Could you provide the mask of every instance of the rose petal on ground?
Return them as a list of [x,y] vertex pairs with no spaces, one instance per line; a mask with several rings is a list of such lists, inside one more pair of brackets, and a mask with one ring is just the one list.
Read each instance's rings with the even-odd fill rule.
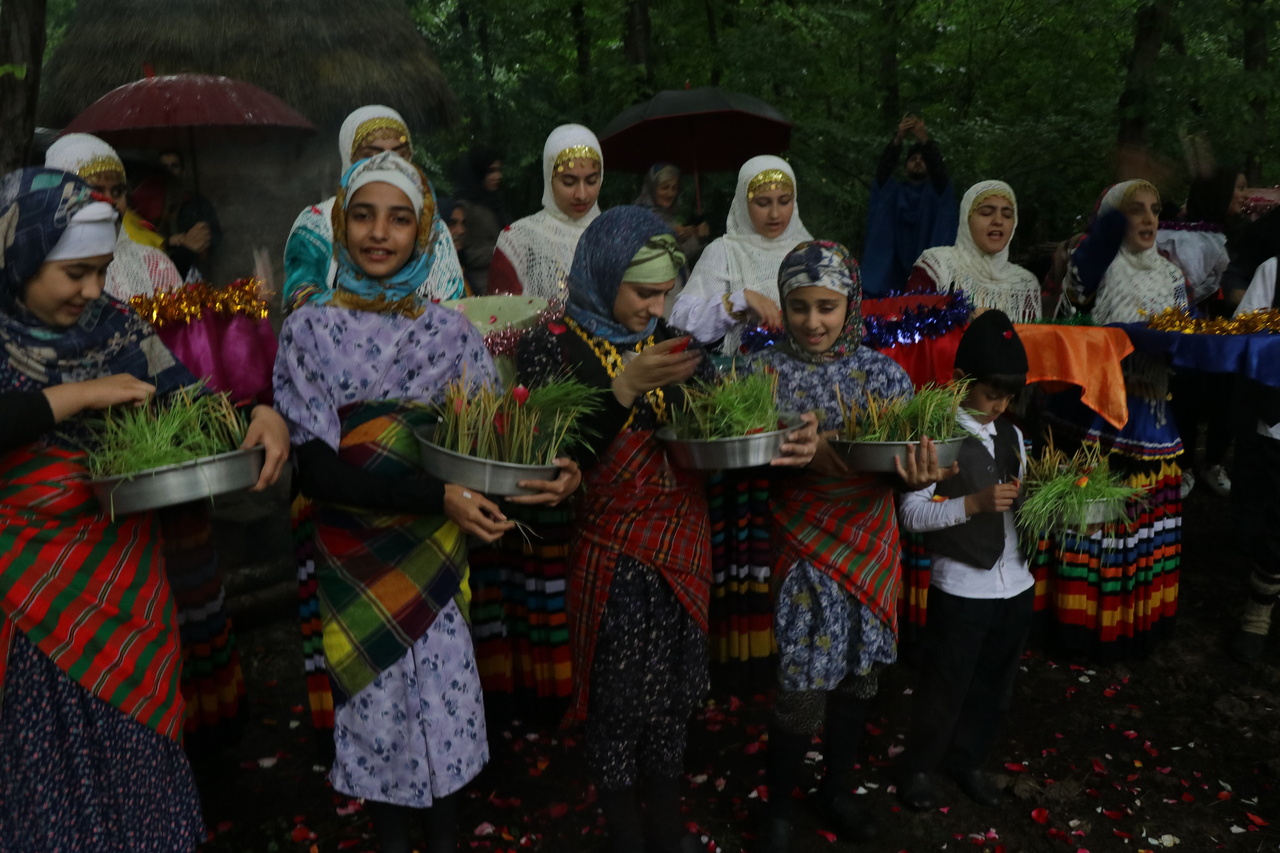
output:
[[1049,813],[1047,808],[1042,807],[1038,807],[1031,812],[1031,818],[1038,823],[1043,825],[1047,823],[1049,818]]
[[1025,764],[1021,762],[1008,762],[1003,765],[1006,769],[1012,772],[1025,772],[1027,768]]
[[473,834],[483,837],[496,834],[497,830],[490,822],[483,822],[473,830]]
[[1269,822],[1254,814],[1246,812],[1246,817],[1254,824],[1258,826],[1268,826]]
[[830,843],[833,843],[837,841],[837,837],[834,833],[824,830],[817,830],[816,833]]

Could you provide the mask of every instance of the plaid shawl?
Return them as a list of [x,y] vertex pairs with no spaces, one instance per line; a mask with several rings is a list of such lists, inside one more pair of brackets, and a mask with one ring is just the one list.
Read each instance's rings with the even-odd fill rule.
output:
[[19,630],[71,678],[99,698],[170,739],[180,741],[185,710],[179,687],[180,663],[177,623],[151,513],[109,520],[102,513],[87,485],[87,476],[75,452],[31,446],[0,457],[0,688],[13,629]]
[[678,599],[703,631],[707,631],[711,576],[709,517],[701,482],[688,474],[675,475],[651,431],[631,430],[621,432],[587,478],[579,535],[572,548],[567,604],[573,660],[574,695],[564,723],[582,722],[587,716],[590,675],[597,633],[618,558],[625,554],[658,571],[671,586]]
[[892,491],[879,477],[857,476],[839,478],[805,475],[785,480],[775,491],[771,507],[778,536],[776,567],[779,578],[800,559],[806,560],[832,577],[885,624],[897,632],[897,601],[901,584],[901,552]]
[[[381,672],[399,660],[429,628],[439,611],[455,598],[465,617],[467,609],[465,538],[458,526],[442,515],[397,514],[315,502],[316,561],[323,626],[323,645],[337,701],[344,701],[371,683]],[[426,410],[392,401],[354,403],[339,410],[343,428],[338,457],[366,470],[387,477],[410,477],[421,471],[418,441],[412,431],[428,424],[430,417]]]

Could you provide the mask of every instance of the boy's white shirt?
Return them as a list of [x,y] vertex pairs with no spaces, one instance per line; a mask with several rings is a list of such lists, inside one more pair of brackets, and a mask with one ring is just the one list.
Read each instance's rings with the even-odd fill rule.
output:
[[[939,554],[931,553],[932,564],[931,585],[955,596],[976,599],[1012,598],[1034,585],[1034,579],[1019,547],[1013,512],[1006,510],[1003,514],[1004,530],[1004,551],[990,570],[985,570]],[[967,521],[963,497],[934,502],[935,486],[906,493],[900,502],[900,517],[903,529],[913,532],[929,532],[956,526]],[[959,424],[976,435],[994,459],[995,424],[981,424],[965,411],[959,415]],[[1019,478],[1024,477],[1026,464],[1022,432],[1014,425],[1019,458]]]

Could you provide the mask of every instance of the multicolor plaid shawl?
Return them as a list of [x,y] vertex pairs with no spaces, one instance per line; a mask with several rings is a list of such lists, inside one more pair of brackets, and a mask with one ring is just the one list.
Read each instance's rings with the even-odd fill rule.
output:
[[[467,615],[465,538],[458,526],[443,515],[398,514],[315,502],[316,558],[326,660],[340,702],[356,694],[401,657],[426,633],[439,611],[454,599]],[[412,432],[430,422],[426,410],[394,401],[355,403],[338,410],[342,425],[339,458],[385,477],[410,477],[421,471],[418,441]]]
[[801,558],[830,575],[883,622],[897,632],[897,601],[901,585],[901,558],[898,529],[892,491],[881,478],[857,475],[839,478],[808,474],[788,479],[776,488],[771,505],[777,536],[775,569],[780,577]]
[[180,656],[175,612],[151,513],[110,520],[103,515],[87,485],[87,476],[76,452],[31,446],[0,457],[0,687],[12,630],[19,630],[72,679],[102,700],[171,739],[180,741],[185,710],[179,686]]
[[574,694],[564,722],[570,724],[586,720],[590,675],[596,638],[618,558],[625,554],[658,571],[669,584],[684,607],[702,630],[707,632],[711,577],[709,520],[703,487],[697,477],[674,473],[650,430],[628,430],[620,433],[587,478],[585,500],[578,517],[582,520],[577,540],[572,545],[568,605],[573,663]]

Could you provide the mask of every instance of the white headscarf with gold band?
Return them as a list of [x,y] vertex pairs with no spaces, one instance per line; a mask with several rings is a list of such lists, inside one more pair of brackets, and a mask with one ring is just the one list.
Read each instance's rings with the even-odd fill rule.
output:
[[[1161,256],[1155,247],[1136,252],[1122,244],[1099,285],[1092,316],[1096,324],[1141,322],[1169,307],[1185,308],[1187,304],[1185,277],[1180,268]],[[1145,190],[1154,193],[1159,200],[1158,188],[1144,180],[1132,180],[1113,185],[1102,198],[1097,213],[1098,217],[1113,209],[1122,210],[1135,193]],[[1158,223],[1152,223],[1153,231]]]
[[1032,322],[1041,316],[1041,301],[1039,284],[1031,272],[1009,261],[1009,243],[999,253],[989,254],[978,248],[969,227],[969,219],[984,201],[993,198],[1007,199],[1014,209],[1014,218],[1007,230],[1010,242],[1017,227],[1017,201],[1012,189],[1005,181],[987,180],[973,185],[964,195],[959,208],[959,228],[954,246],[935,247],[925,250],[915,263],[934,280],[938,292],[946,292],[953,286],[964,291],[975,308],[989,308],[1001,310],[1014,322]]
[[542,160],[544,183],[543,210],[515,222],[499,235],[495,252],[501,252],[510,263],[520,281],[524,295],[563,301],[566,291],[567,279],[579,238],[586,227],[600,215],[599,204],[575,220],[556,206],[552,183],[558,164],[571,169],[583,161],[600,163],[602,183],[604,164],[599,141],[591,130],[577,123],[558,126],[549,136],[544,145]]
[[389,131],[399,134],[405,143],[411,143],[411,137],[404,119],[396,110],[382,105],[367,105],[356,109],[344,120],[339,132],[339,150],[343,165],[342,169],[343,173],[353,165],[355,152],[370,136],[381,131]]
[[[132,296],[149,296],[158,291],[176,288],[182,285],[182,279],[172,261],[157,246],[163,245],[163,238],[143,226],[141,219],[131,210],[127,210],[118,233],[113,261],[108,268],[105,289],[108,294],[125,302]],[[73,173],[87,181],[106,173],[116,172],[123,181],[126,176],[123,162],[113,147],[96,136],[74,132],[58,138],[46,151],[45,166]]]

